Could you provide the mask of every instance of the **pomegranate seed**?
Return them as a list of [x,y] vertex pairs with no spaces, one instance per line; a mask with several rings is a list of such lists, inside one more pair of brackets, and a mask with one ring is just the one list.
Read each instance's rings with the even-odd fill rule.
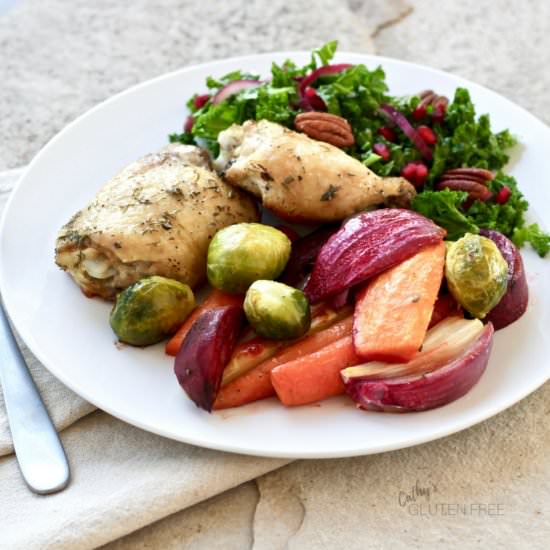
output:
[[415,162],[410,162],[405,165],[401,171],[401,176],[410,181],[413,182],[415,181],[417,165]]
[[194,98],[193,102],[193,106],[196,110],[201,108],[207,103],[211,96],[208,94],[202,94],[204,95],[199,95]]
[[378,134],[385,138],[387,141],[391,142],[395,142],[396,138],[396,134],[395,134],[394,130],[388,127],[382,127],[378,129]]
[[427,113],[426,109],[426,105],[420,104],[412,111],[412,116],[414,120],[419,121],[425,118]]
[[386,144],[382,143],[375,143],[373,146],[373,152],[381,157],[384,161],[388,161],[391,157],[391,153],[390,150]]
[[423,185],[428,175],[428,169],[426,165],[419,161],[412,161],[405,165],[401,172],[401,176],[410,181],[415,187],[419,187]]
[[186,120],[184,126],[184,132],[186,133],[190,133],[193,127],[194,122],[194,118],[190,115],[189,115]]
[[426,165],[422,163],[417,163],[416,168],[415,178],[415,182],[414,182],[416,186],[420,186],[423,185],[428,175],[428,169]]
[[500,189],[500,190],[495,197],[495,202],[498,204],[505,204],[509,199],[511,195],[511,191],[509,187],[505,186]]
[[420,135],[425,142],[429,145],[435,145],[437,142],[437,137],[433,130],[427,126],[423,125],[417,128],[417,130]]
[[434,104],[434,108],[432,114],[432,120],[436,123],[442,123],[445,117],[448,101],[446,97],[439,97]]

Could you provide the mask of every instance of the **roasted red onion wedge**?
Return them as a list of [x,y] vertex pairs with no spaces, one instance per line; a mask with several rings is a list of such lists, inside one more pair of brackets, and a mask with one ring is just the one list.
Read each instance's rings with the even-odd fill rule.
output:
[[373,361],[346,368],[340,372],[345,383],[355,380],[374,380],[425,374],[437,369],[442,365],[460,356],[467,347],[477,340],[483,331],[484,327],[483,323],[476,319],[468,320],[454,315],[442,321],[428,331],[424,340],[421,351],[416,354],[411,361],[399,363],[393,363],[378,361]]
[[309,300],[314,303],[335,295],[399,263],[412,256],[424,246],[440,242],[447,232],[420,214],[409,210],[388,208],[362,213],[349,219],[322,247],[316,259],[312,273],[304,289]]
[[435,408],[449,403],[465,395],[478,381],[486,368],[489,358],[493,340],[494,329],[492,324],[488,323],[483,329],[480,336],[464,350],[462,354],[431,372],[395,378],[386,378],[375,380],[366,380],[358,378],[344,378],[346,391],[360,408],[377,411],[398,412],[420,411]]
[[338,229],[338,225],[326,225],[315,230],[311,233],[292,242],[292,247],[291,254],[280,280],[290,286],[303,289],[311,273],[316,258],[321,248],[327,241]]
[[189,397],[198,407],[210,412],[220,387],[224,368],[229,361],[237,340],[241,328],[243,316],[242,307],[230,305],[207,310],[199,316],[190,329],[176,357],[174,369],[179,383]]
[[497,305],[489,313],[485,319],[494,325],[495,330],[501,329],[516,321],[525,313],[528,303],[528,289],[525,272],[521,255],[517,247],[505,236],[501,233],[493,230],[481,229],[480,234],[490,239],[496,244],[505,260],[508,264],[508,284],[506,293]]

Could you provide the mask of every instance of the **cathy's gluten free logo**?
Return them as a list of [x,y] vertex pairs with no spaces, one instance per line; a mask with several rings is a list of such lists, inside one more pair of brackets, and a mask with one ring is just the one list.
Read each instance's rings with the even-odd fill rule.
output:
[[443,500],[438,492],[438,488],[436,484],[430,481],[421,482],[418,478],[410,487],[398,491],[398,505],[411,515],[428,517],[433,516],[479,516],[494,517],[504,515],[504,504],[496,502],[454,502]]

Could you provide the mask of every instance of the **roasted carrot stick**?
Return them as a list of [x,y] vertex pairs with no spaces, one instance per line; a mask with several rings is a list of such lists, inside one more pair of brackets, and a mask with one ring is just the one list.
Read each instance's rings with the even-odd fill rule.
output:
[[271,381],[279,399],[287,406],[300,405],[311,403],[344,393],[344,386],[340,373],[342,369],[362,362],[356,354],[351,336],[347,336],[330,344],[315,352],[278,366],[271,371]]
[[313,334],[285,348],[269,359],[227,385],[221,389],[214,404],[214,409],[223,409],[242,405],[274,395],[275,391],[271,383],[270,374],[271,370],[280,365],[316,351],[348,335],[351,341],[351,334],[353,319],[350,314],[348,317],[321,331]]
[[[287,347],[297,341],[278,341],[265,338],[259,336],[242,342],[238,344],[233,353],[230,361],[224,370],[222,382],[222,387],[230,383],[234,380],[275,355],[282,348]],[[310,328],[306,336],[313,334],[322,330],[349,316],[352,311],[352,307],[345,307],[337,310],[326,304],[322,303],[312,307],[312,319]]]
[[435,301],[441,285],[445,258],[445,244],[441,242],[423,248],[415,255],[374,278],[358,296],[354,317],[353,337],[357,354],[364,360],[370,361],[374,360],[404,362],[411,360],[422,344],[432,315]]
[[241,295],[234,295],[226,293],[217,289],[213,289],[203,302],[197,307],[193,311],[174,335],[167,343],[165,349],[166,354],[175,356],[179,350],[184,339],[194,322],[200,314],[207,310],[222,306],[231,305],[238,305],[242,306],[245,297]]
[[285,345],[285,341],[272,340],[259,336],[257,336],[238,344],[234,350],[230,360],[224,370],[221,384],[222,388],[239,377],[242,376],[260,364],[272,357]]

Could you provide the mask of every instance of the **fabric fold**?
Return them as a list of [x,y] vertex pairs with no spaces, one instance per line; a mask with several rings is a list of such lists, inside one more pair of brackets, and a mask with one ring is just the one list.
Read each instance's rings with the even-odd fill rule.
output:
[[72,467],[72,479],[68,489],[46,497],[31,494],[21,481],[14,455],[0,459],[0,508],[2,512],[2,526],[1,545],[12,550],[55,549],[92,549],[121,537],[172,514],[287,464],[290,460],[253,457],[214,451],[188,445],[148,433],[120,421],[98,410],[63,431],[62,439]]

